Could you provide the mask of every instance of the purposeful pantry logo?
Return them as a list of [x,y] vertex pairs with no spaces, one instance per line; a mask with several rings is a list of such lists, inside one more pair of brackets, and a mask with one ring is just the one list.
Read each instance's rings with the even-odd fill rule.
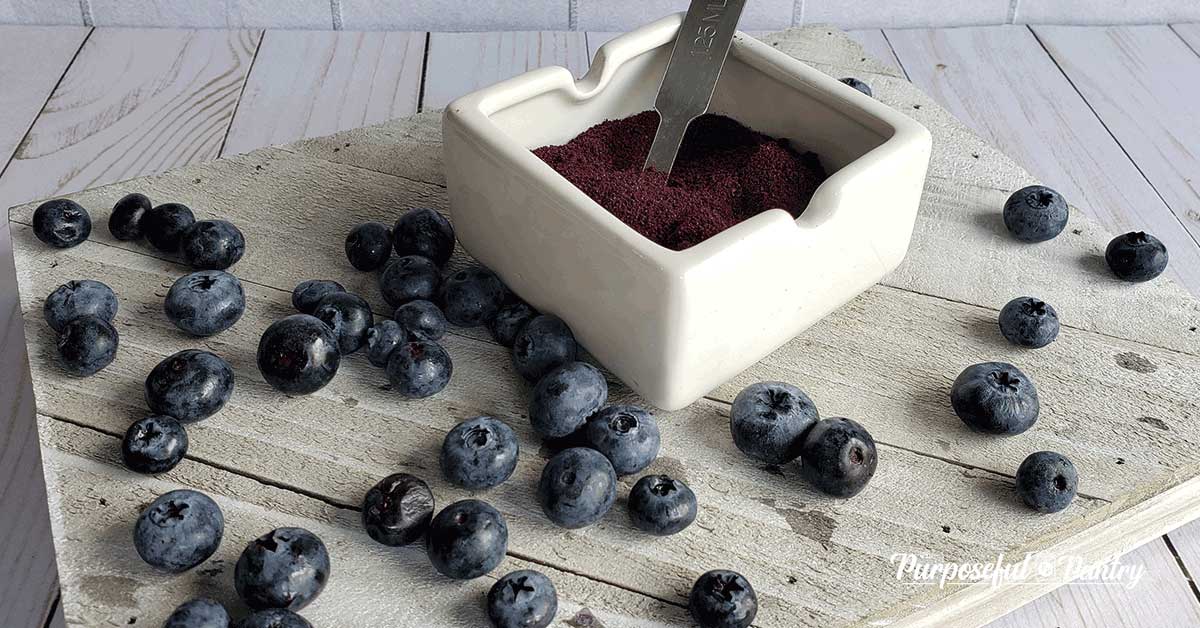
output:
[[1096,564],[1082,556],[1041,553],[1027,553],[1015,559],[1002,553],[992,562],[961,563],[928,561],[914,554],[897,553],[889,557],[897,579],[917,585],[944,587],[969,584],[986,583],[993,587],[1013,585],[1040,585],[1065,583],[1116,586],[1132,589],[1138,586],[1145,575],[1145,565],[1124,563],[1121,556],[1113,556]]

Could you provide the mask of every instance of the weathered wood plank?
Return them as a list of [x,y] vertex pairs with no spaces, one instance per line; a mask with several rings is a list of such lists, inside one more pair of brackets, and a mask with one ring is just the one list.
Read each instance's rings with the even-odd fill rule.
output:
[[1173,24],[1169,27],[1195,52],[1200,55],[1200,23],[1188,23],[1184,24]]

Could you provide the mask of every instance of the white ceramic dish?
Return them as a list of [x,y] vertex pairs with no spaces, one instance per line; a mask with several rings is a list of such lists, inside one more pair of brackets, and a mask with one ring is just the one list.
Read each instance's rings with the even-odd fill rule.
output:
[[738,33],[710,107],[751,127],[818,153],[830,174],[797,220],[781,208],[769,210],[684,251],[671,251],[638,234],[581,192],[531,152],[533,148],[566,142],[601,121],[626,117],[651,108],[683,14],[671,16],[609,41],[599,51],[589,73],[577,82],[564,67],[542,68],[459,98],[444,113],[444,162],[453,222],[462,245],[536,308],[561,316],[592,355],[652,404],[669,410],[683,407],[739,373],[881,279],[902,261],[911,237],[931,151],[930,133],[915,121],[767,45]]

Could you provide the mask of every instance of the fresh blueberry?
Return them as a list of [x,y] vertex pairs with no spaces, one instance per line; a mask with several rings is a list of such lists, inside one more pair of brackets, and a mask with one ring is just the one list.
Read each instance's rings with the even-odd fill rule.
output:
[[998,435],[1015,435],[1027,431],[1036,421],[1039,414],[1039,401],[1037,392],[1031,380],[1015,366],[1000,362],[986,362],[967,367],[954,381],[951,394],[952,407],[959,418],[972,429]]
[[499,485],[509,478],[515,470],[518,459],[519,447],[515,433],[506,423],[491,417],[481,416],[460,423],[447,433],[441,449],[440,464],[444,477],[454,485],[473,490],[488,489]]
[[1062,232],[1068,221],[1069,211],[1067,203],[1059,193],[1045,186],[1033,185],[1014,192],[1006,202],[1003,211],[1004,224],[1016,239],[1026,242],[1040,242],[1052,239]]
[[462,327],[472,327],[482,325],[491,320],[510,296],[510,292],[500,279],[490,270],[478,264],[459,271],[448,277],[442,286],[440,296],[446,318],[452,324]]
[[581,362],[572,362],[559,367],[549,373],[538,382],[533,391],[530,407],[530,421],[536,431],[548,438],[561,438],[569,435],[584,425],[585,421],[603,405],[607,399],[608,390],[607,383],[599,370],[589,364]]
[[859,79],[850,77],[840,79],[840,82],[855,89],[868,96],[873,96],[872,90],[868,84]]
[[234,628],[313,628],[312,624],[301,616],[289,610],[281,609],[263,609],[247,616],[235,624]]
[[194,490],[180,489],[161,495],[144,510],[138,518],[134,530],[134,543],[136,551],[143,560],[154,567],[173,573],[181,573],[201,564],[215,552],[221,542],[224,530],[224,520],[221,510],[211,498]]
[[234,581],[236,591],[250,608],[257,610],[275,608],[298,611],[313,601],[322,591],[330,575],[330,559],[325,546],[319,537],[305,529],[296,527],[283,527],[271,531],[250,542],[241,554],[235,566]]
[[648,412],[640,407],[629,405],[617,405],[604,408],[587,419],[584,429],[585,437],[590,447],[600,452],[610,460],[617,475],[622,476],[634,474],[650,465],[658,455],[660,444],[660,432],[655,418]]
[[83,377],[92,375],[108,366],[115,358],[119,343],[119,337],[115,328],[107,320],[94,316],[86,315],[75,318],[64,327],[57,340],[57,348],[64,368],[71,374]]
[[292,305],[298,311],[304,314],[312,314],[321,298],[333,292],[346,292],[345,288],[338,282],[331,280],[307,280],[297,285],[294,289],[292,295]]
[[631,522],[637,529],[659,536],[676,534],[689,526],[697,516],[697,500],[692,490],[684,483],[664,475],[647,475],[638,480],[631,490],[628,503]]
[[348,260],[355,269],[362,271],[372,271],[382,267],[388,260],[392,251],[392,243],[390,231],[386,225],[376,222],[369,222],[358,225],[351,230],[345,241],[345,250]]
[[435,503],[433,495],[426,482],[415,476],[404,473],[397,473],[384,478],[368,491],[363,501],[362,518],[364,527],[370,537],[380,543],[391,546],[401,546],[411,544],[425,534],[433,517]]
[[1164,244],[1154,236],[1143,232],[1132,232],[1114,238],[1107,247],[1105,255],[1106,262],[1114,274],[1122,280],[1132,282],[1145,282],[1158,276],[1168,267],[1169,255]]
[[556,525],[571,529],[586,527],[599,521],[611,508],[616,496],[616,475],[610,462],[606,457],[595,450],[581,447],[573,447],[561,451],[548,461],[541,475],[537,491],[540,504],[545,515]]
[[526,324],[538,315],[536,310],[523,301],[516,301],[507,304],[500,308],[496,315],[487,325],[492,336],[501,346],[512,347],[518,333]]
[[439,266],[444,265],[450,258],[454,250],[455,240],[454,230],[448,220],[435,210],[427,208],[416,208],[406,212],[395,222],[392,232],[394,247],[399,256],[418,255],[428,258]]
[[368,350],[368,361],[376,367],[385,368],[392,353],[398,345],[408,343],[408,333],[401,325],[393,320],[386,319],[377,323],[367,331],[366,339]]
[[346,292],[334,292],[323,297],[318,303],[312,314],[332,329],[337,337],[341,355],[346,356],[358,351],[367,341],[367,332],[374,324],[374,317],[369,305],[362,297]]
[[274,388],[289,395],[306,395],[315,392],[330,382],[337,373],[341,356],[336,335],[324,322],[310,315],[296,314],[272,323],[263,334],[258,345],[256,360],[259,369],[265,380]]
[[689,595],[688,604],[689,613],[700,628],[745,628],[751,625],[757,613],[758,605],[756,593],[746,578],[735,572],[727,570],[714,570],[701,575],[694,584]]
[[565,322],[553,315],[544,314],[535,317],[522,327],[515,336],[512,346],[512,359],[516,372],[530,382],[536,382],[552,370],[564,364],[575,361],[577,356],[577,344],[572,332]]
[[232,274],[219,270],[202,270],[180,277],[169,290],[164,301],[164,310],[167,318],[181,330],[195,336],[210,336],[230,328],[240,319],[245,310],[245,295],[240,281]]
[[801,475],[822,492],[835,497],[849,498],[859,493],[874,475],[877,465],[877,450],[874,440],[864,427],[853,420],[842,418],[830,418],[818,421],[804,434],[800,450]]
[[123,241],[137,240],[143,238],[143,231],[141,223],[143,217],[152,207],[151,201],[144,195],[137,193],[132,193],[123,197],[114,205],[108,221],[108,228],[115,239]]
[[86,210],[76,202],[65,199],[54,199],[46,202],[37,207],[33,216],[33,230],[38,239],[45,243],[57,248],[68,248],[78,245],[88,238],[92,228],[90,216]]
[[187,206],[177,203],[167,203],[154,207],[143,216],[141,222],[143,232],[149,242],[156,248],[165,252],[175,252],[179,250],[182,237],[185,231],[195,223],[194,213]]
[[80,316],[91,315],[112,323],[118,309],[118,300],[111,288],[103,283],[91,280],[75,280],[59,286],[45,299],[43,311],[46,322],[56,331],[61,332],[68,322]]
[[1068,507],[1076,495],[1078,478],[1076,468],[1070,460],[1061,454],[1047,451],[1040,451],[1029,455],[1021,464],[1016,475],[1016,488],[1019,495],[1026,505],[1035,510],[1045,513],[1052,513],[1061,511]]
[[549,626],[557,612],[558,604],[556,589],[550,579],[540,572],[529,570],[518,570],[505,575],[492,585],[487,597],[487,614],[494,628],[543,628]]
[[810,398],[798,388],[786,383],[769,381],[752,384],[741,391],[734,400],[730,413],[730,427],[735,445],[745,454],[760,461],[777,465],[789,462],[798,456],[802,437],[806,430],[819,420],[818,411]]
[[504,518],[500,512],[484,501],[468,499],[453,503],[438,513],[431,522],[427,535],[427,555],[437,571],[448,577],[456,579],[473,579],[488,573],[502,562],[507,550],[508,529]]
[[1013,344],[1029,348],[1038,348],[1046,346],[1056,339],[1060,330],[1060,323],[1055,309],[1047,303],[1032,297],[1021,297],[1008,302],[999,314],[999,325],[1002,335]]
[[170,416],[183,423],[195,422],[216,414],[226,403],[232,394],[234,387],[234,372],[228,362],[213,353],[195,349],[181,351],[166,358],[153,368],[145,380],[145,399],[149,408],[156,413]]
[[388,304],[397,307],[412,300],[432,300],[437,294],[441,280],[439,268],[428,258],[410,255],[398,258],[389,263],[379,277],[379,286],[383,297]]
[[431,341],[412,341],[396,347],[389,358],[386,370],[392,389],[406,398],[413,399],[429,397],[443,390],[450,381],[453,368],[451,358],[439,344]]
[[126,431],[123,439],[121,452],[125,466],[134,472],[146,474],[157,474],[171,470],[182,460],[188,450],[188,437],[185,429],[175,418],[165,415],[151,415],[134,422]]
[[435,341],[441,339],[448,330],[448,322],[440,309],[432,302],[425,300],[414,300],[403,304],[396,308],[393,318],[398,323],[414,338],[418,339]]
[[205,598],[196,598],[181,605],[167,618],[162,628],[229,628],[230,624],[229,614],[223,605],[213,600]]
[[193,223],[181,236],[180,244],[182,256],[186,263],[197,269],[222,270],[229,268],[241,259],[245,251],[245,240],[241,231],[232,223],[222,220],[204,220]]

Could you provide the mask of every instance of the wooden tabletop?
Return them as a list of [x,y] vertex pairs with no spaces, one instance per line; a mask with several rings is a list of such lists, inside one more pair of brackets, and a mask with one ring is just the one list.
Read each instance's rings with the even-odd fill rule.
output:
[[[0,26],[0,81],[19,88],[0,91],[0,205],[7,206],[247,151],[438,108],[459,94],[539,65],[557,64],[583,73],[593,50],[609,36],[601,33],[444,34],[90,30]],[[914,31],[868,31],[854,34],[891,70],[902,74],[1040,179],[1057,188],[1110,232],[1144,229],[1155,233],[1172,248],[1172,276],[1194,294],[1200,293],[1200,247],[1196,243],[1200,128],[1192,113],[1198,87],[1181,77],[1200,75],[1200,27],[1183,25],[1097,28],[1001,27]],[[0,581],[7,598],[29,601],[6,609],[5,625],[33,625],[58,607],[39,473],[19,306],[7,288],[2,309],[5,380],[23,384],[3,389],[0,407],[13,408],[0,462],[8,477],[29,479],[7,485],[3,523],[22,537],[5,544],[30,578]],[[1081,585],[1065,587],[996,623],[1014,626],[1139,626],[1200,623],[1200,608],[1188,572],[1200,566],[1200,537],[1193,524],[1140,548],[1129,558],[1149,570],[1136,590]],[[65,422],[43,433],[50,472],[82,494],[53,497],[72,502],[126,500],[113,511],[143,502],[158,484],[150,480],[111,494],[94,487],[112,456],[111,436]],[[182,469],[180,478],[199,486],[262,492],[274,511],[336,525],[344,516],[297,487],[255,485],[258,478],[196,466]],[[632,594],[611,604],[669,621],[679,613],[676,607]],[[582,576],[560,574],[577,598],[602,600],[617,594]],[[136,587],[86,592],[121,605]],[[452,606],[465,593],[438,588],[427,594]],[[388,577],[382,567],[364,564],[359,581]],[[181,594],[203,578],[172,583]],[[12,269],[0,269],[11,283]]]

